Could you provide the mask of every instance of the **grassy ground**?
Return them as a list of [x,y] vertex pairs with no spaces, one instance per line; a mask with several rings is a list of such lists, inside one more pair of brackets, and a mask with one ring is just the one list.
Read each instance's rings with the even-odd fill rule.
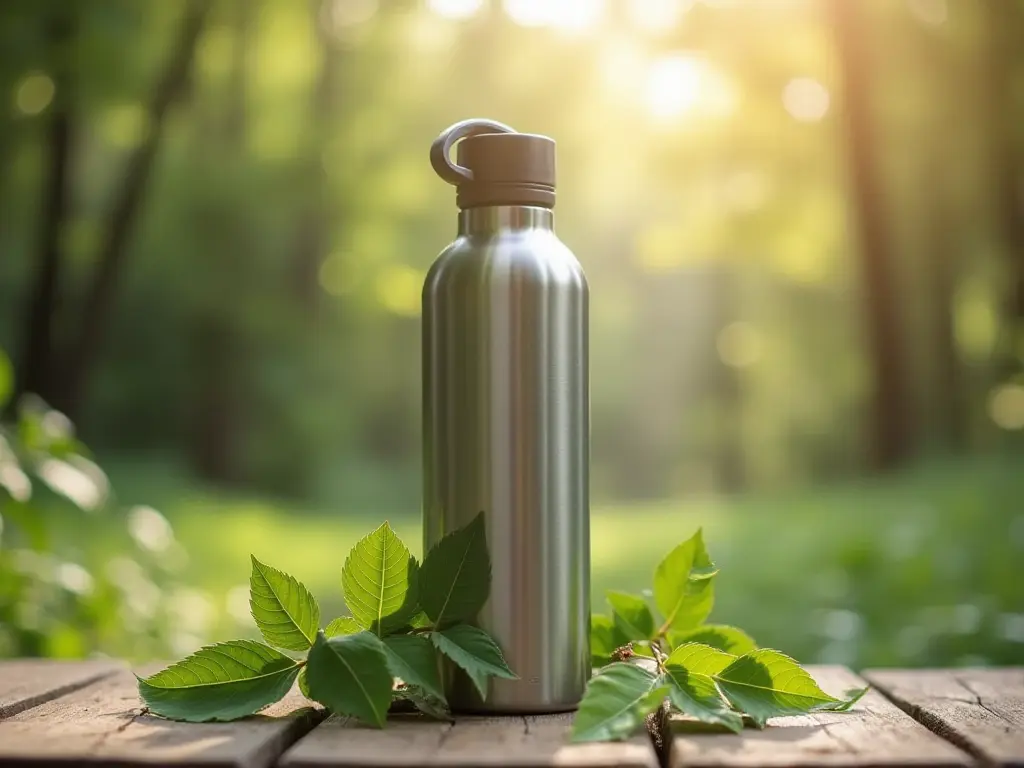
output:
[[[1024,662],[1024,460],[1001,460],[933,467],[900,477],[783,497],[748,497],[731,500],[676,500],[639,504],[596,505],[591,518],[594,610],[603,610],[603,592],[610,588],[639,591],[648,586],[655,564],[671,547],[702,525],[711,554],[722,568],[713,620],[743,626],[762,644],[780,648],[807,662],[835,662],[861,666],[881,664],[923,665]],[[311,509],[260,498],[206,493],[175,482],[134,484],[127,476],[118,485],[125,503],[150,502],[167,516],[188,557],[180,563],[179,578],[206,594],[186,593],[183,622],[199,634],[185,634],[183,644],[203,635],[220,639],[247,631],[245,595],[250,553],[296,575],[313,590],[330,616],[341,611],[340,568],[349,547],[386,517],[414,551],[420,546],[418,510],[393,510],[390,514]],[[66,534],[90,540],[94,557],[110,558],[133,547],[118,516],[91,521],[87,531],[65,526]]]

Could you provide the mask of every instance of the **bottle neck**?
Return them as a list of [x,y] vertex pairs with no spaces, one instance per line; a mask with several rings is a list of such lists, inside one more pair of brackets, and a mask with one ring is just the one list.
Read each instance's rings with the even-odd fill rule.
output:
[[473,207],[460,211],[458,230],[459,235],[488,235],[506,231],[537,230],[553,231],[553,211],[546,207],[514,205],[498,205]]

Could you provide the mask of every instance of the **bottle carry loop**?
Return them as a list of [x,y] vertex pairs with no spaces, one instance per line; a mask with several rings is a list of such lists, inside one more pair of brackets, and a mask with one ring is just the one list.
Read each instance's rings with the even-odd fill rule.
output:
[[454,185],[473,180],[474,175],[472,170],[452,162],[450,157],[452,148],[458,140],[481,134],[508,133],[517,133],[513,128],[497,121],[477,118],[471,118],[454,124],[440,133],[431,145],[430,154],[431,165],[438,176],[449,183]]

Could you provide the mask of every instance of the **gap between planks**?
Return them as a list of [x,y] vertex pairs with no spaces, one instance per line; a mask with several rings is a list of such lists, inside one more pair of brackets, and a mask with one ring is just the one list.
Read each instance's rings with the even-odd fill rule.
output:
[[965,750],[987,765],[1024,768],[1024,667],[996,669],[900,670],[881,669],[864,671],[864,676],[899,707],[938,735]]
[[659,762],[650,736],[643,732],[627,742],[570,744],[569,735],[574,714],[460,718],[455,724],[432,721],[416,715],[390,717],[387,729],[379,730],[359,725],[349,718],[331,717],[295,744],[281,759],[281,768],[415,768],[420,765],[435,768],[468,768],[472,766],[516,766],[520,768],[540,768],[548,766],[562,766],[566,768],[658,768]]
[[73,661],[60,661],[37,659],[0,661],[0,720],[30,709],[44,703],[82,688],[113,674],[125,667],[122,663],[108,660]]
[[236,722],[195,724],[169,721],[143,713],[134,675],[124,669],[100,681],[0,721],[0,768],[45,767],[61,768],[86,764],[110,766],[134,766],[146,764],[220,766],[238,768],[269,768],[289,746],[323,719],[325,711],[313,707],[295,690],[260,714]]
[[[668,768],[733,768],[796,766],[800,767],[845,766],[852,768],[906,768],[925,766],[952,768],[971,764],[970,757],[931,732],[891,703],[876,690],[870,690],[848,713],[821,713],[772,719],[765,730],[746,729],[740,734],[718,731],[677,716],[672,718],[668,762]],[[866,683],[844,667],[810,666],[808,670],[827,693],[838,695],[851,688],[863,687]]]

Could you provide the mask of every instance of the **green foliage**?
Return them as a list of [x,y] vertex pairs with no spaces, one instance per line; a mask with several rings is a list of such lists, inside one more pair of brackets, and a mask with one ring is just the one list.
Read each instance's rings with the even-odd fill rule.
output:
[[656,604],[664,617],[664,629],[686,630],[699,625],[708,617],[713,605],[713,593],[712,578],[718,573],[707,552],[703,541],[702,530],[698,529],[694,536],[678,546],[664,558],[655,571],[653,592]]
[[742,716],[731,710],[717,689],[712,676],[726,667],[734,660],[734,656],[697,643],[691,643],[676,650],[664,661],[664,678],[670,685],[670,698],[674,706],[681,712],[704,722],[722,725],[736,733],[743,729]]
[[572,737],[574,741],[595,741],[618,740],[627,738],[643,725],[647,716],[657,710],[669,693],[668,686],[659,686],[657,676],[642,668],[628,663],[614,663],[603,669],[589,683],[586,695],[580,705],[573,724]]
[[466,672],[484,699],[487,694],[487,678],[494,677],[509,679],[517,679],[516,675],[509,669],[497,644],[487,633],[475,626],[464,624],[450,626],[430,634],[431,641],[440,651]]
[[238,640],[206,647],[177,663],[147,678],[139,678],[139,693],[146,705],[155,713],[168,718],[196,722],[233,720],[252,714],[281,699],[291,687],[302,664],[268,646],[248,640]]
[[325,635],[329,638],[342,635],[354,634],[364,629],[357,620],[348,616],[343,616],[335,619],[330,622],[324,630]]
[[393,676],[402,680],[406,685],[422,691],[443,703],[445,698],[438,669],[438,661],[433,645],[425,635],[395,635],[384,638],[384,645],[388,660],[388,666]]
[[[383,727],[392,700],[403,700],[432,717],[448,718],[446,697],[439,672],[437,649],[464,670],[485,698],[488,677],[514,678],[493,638],[477,627],[453,622],[456,617],[472,621],[471,605],[481,606],[487,597],[444,568],[423,569],[434,580],[424,594],[435,595],[436,617],[447,619],[444,625],[420,618],[416,599],[421,573],[407,548],[386,522],[351,548],[343,569],[345,593],[355,615],[336,618],[323,630],[318,630],[320,607],[307,589],[292,576],[251,557],[250,603],[254,620],[267,641],[282,649],[309,652],[305,660],[294,660],[265,645],[244,639],[206,648],[138,683],[141,697],[154,713],[174,720],[230,720],[249,715],[283,697],[297,676],[301,693],[337,713],[357,717],[374,727]],[[426,562],[437,562],[438,555],[457,553],[463,566],[473,575],[490,574],[490,563],[481,516],[464,529],[453,532],[427,555]]]
[[421,590],[420,601],[427,616],[439,627],[461,622],[472,621],[486,601],[490,590],[491,568],[486,546],[484,514],[480,513],[470,524],[443,537],[424,559],[421,576]]
[[407,701],[418,711],[434,719],[444,721],[451,721],[452,718],[445,701],[429,694],[423,690],[409,685],[398,687],[395,692],[395,700],[400,701]]
[[7,355],[0,348],[0,410],[6,406],[13,391],[14,383],[14,375],[13,368]]
[[652,613],[643,597],[615,591],[610,591],[605,594],[613,612],[613,625],[631,641],[651,640],[655,635],[655,621]]
[[321,633],[309,654],[308,662],[307,685],[311,698],[339,714],[355,716],[376,727],[383,727],[391,700],[393,680],[388,668],[387,658],[382,641],[372,632],[364,631],[356,634],[339,636],[328,639]]
[[668,643],[670,647],[675,648],[687,643],[700,643],[736,655],[742,655],[756,648],[756,643],[747,633],[735,627],[723,625],[705,625],[683,632],[668,632]]
[[[27,394],[15,402],[11,401],[13,381],[9,359],[0,348],[0,414],[8,406],[0,425],[0,656],[85,657],[93,653],[147,658],[168,655],[170,641],[193,616],[181,621],[173,609],[198,595],[182,588],[178,580],[185,556],[168,520],[156,510],[146,506],[126,508],[115,503],[108,478],[76,436],[72,422],[38,398]],[[94,531],[101,531],[116,547],[97,552]]]
[[859,691],[849,694],[846,700],[835,698],[823,692],[810,675],[791,658],[777,651],[760,649],[737,658],[713,677],[721,690],[734,707],[750,716],[758,727],[764,727],[768,718],[823,710],[844,711],[863,694]]
[[314,644],[319,626],[319,607],[312,595],[304,585],[291,576],[261,562],[252,556],[252,571],[250,579],[250,606],[252,615],[258,628],[266,641],[274,647],[298,651],[308,650]]
[[386,521],[376,530],[358,542],[348,555],[343,568],[343,589],[347,605],[352,615],[363,627],[383,636],[401,627],[416,613],[418,605],[418,564]]
[[607,593],[614,617],[594,616],[591,620],[591,655],[596,664],[617,659],[589,682],[572,732],[575,741],[619,739],[629,736],[644,722],[644,717],[667,701],[670,710],[737,732],[743,729],[743,714],[761,729],[771,717],[826,710],[843,712],[851,707],[867,690],[848,691],[841,700],[822,692],[811,676],[791,658],[775,650],[756,649],[753,639],[740,629],[724,625],[701,625],[710,610],[713,580],[718,572],[706,550],[701,530],[674,549],[656,566],[653,595],[663,617],[657,630],[654,615],[641,597],[615,592]]
[[613,617],[597,614],[593,614],[591,618],[590,637],[592,666],[597,667],[609,663],[612,659],[612,654],[619,648],[626,645],[630,640],[626,634],[618,628]]

